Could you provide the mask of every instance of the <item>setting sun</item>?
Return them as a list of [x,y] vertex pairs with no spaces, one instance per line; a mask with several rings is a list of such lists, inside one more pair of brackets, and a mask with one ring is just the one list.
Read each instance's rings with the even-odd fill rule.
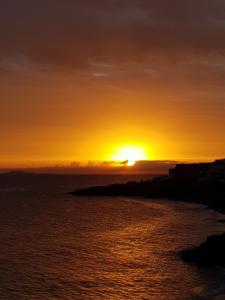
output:
[[127,161],[127,166],[131,166],[135,165],[136,161],[144,160],[148,160],[148,156],[144,148],[136,146],[122,146],[124,147],[119,147],[116,151],[112,156],[112,159],[116,161]]

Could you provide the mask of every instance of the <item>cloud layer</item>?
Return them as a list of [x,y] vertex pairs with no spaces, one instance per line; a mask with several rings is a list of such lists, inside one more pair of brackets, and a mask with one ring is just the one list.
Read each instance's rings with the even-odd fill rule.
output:
[[124,143],[149,145],[156,154],[155,159],[206,158],[223,157],[225,149],[224,131],[225,97],[224,81],[225,75],[225,0],[62,0],[8,0],[0,2],[0,133],[2,137],[0,143],[0,161],[26,161],[28,156],[30,160],[59,161],[108,159],[104,149],[114,149],[116,145]]
[[221,0],[199,0],[195,1],[173,0],[169,1],[161,0],[156,1],[146,0],[135,0],[123,1],[109,0],[105,1],[97,0],[76,1],[68,0],[63,1],[55,0],[26,0],[16,1],[11,0],[0,2],[0,60],[21,55],[35,63],[54,68],[60,67],[67,68],[87,68],[91,62],[144,62],[150,64],[154,61],[174,63],[182,62],[189,63],[200,59],[216,68],[215,64],[211,63],[214,58],[224,61],[225,39],[225,3]]

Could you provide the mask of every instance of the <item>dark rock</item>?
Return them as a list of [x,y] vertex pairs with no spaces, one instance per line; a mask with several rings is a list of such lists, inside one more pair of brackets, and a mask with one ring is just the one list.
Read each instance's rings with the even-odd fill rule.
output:
[[169,176],[167,179],[161,180],[153,179],[152,181],[130,182],[126,184],[114,184],[107,186],[101,186],[84,189],[77,190],[71,193],[72,195],[87,196],[142,196],[152,198],[165,198],[175,200],[204,204],[208,206],[208,208],[220,211],[224,211],[225,207],[225,184],[217,182],[207,183],[203,182],[181,181],[172,180]]
[[211,265],[225,266],[225,233],[221,235],[214,235],[207,238],[206,242],[202,243],[199,247],[191,249],[186,250],[181,252],[181,257],[184,261],[197,264],[201,266],[213,266]]

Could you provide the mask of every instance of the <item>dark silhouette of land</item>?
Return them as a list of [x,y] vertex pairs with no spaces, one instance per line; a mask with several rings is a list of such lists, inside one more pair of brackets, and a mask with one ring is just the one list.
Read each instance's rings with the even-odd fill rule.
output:
[[[204,204],[209,208],[222,212],[225,212],[225,159],[210,163],[188,164],[177,164],[176,167],[170,170],[168,175],[156,177],[149,181],[133,182],[129,182],[126,184],[114,184],[107,186],[100,186],[77,190],[71,193],[72,195],[87,196],[139,196],[151,198],[165,198],[179,201],[183,201]],[[200,265],[209,265],[216,264],[225,265],[225,234],[209,237],[206,242],[201,245],[197,248],[184,251],[181,254],[181,258],[188,262],[194,262]]]
[[225,160],[218,160],[212,163],[194,164],[177,164],[175,168],[169,170],[169,175],[160,176],[148,181],[133,182],[129,182],[126,184],[114,184],[106,186],[99,186],[82,189],[71,192],[72,195],[104,196],[139,196],[153,198],[166,198],[170,199],[204,204],[216,210],[225,211]]
[[207,240],[198,247],[191,249],[186,250],[181,252],[181,258],[185,261],[190,263],[194,263],[200,266],[205,266],[207,267],[213,265],[220,265],[225,266],[225,233],[221,235],[214,235],[207,238]]

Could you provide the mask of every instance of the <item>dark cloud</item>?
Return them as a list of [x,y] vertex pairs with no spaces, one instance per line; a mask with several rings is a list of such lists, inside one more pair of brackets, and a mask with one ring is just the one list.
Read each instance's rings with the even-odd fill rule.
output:
[[[131,167],[127,167],[127,163],[119,165],[118,166],[118,162],[109,161],[105,162],[99,162],[91,161],[82,165],[80,162],[74,162],[69,166],[56,166],[33,168],[32,167],[28,168],[23,168],[22,170],[30,172],[39,173],[45,173],[52,174],[50,173],[65,174],[111,174],[148,174],[157,175],[168,174],[170,168],[174,168],[178,161],[138,161],[135,165]],[[0,172],[10,171],[6,169],[0,168]]]
[[132,62],[142,62],[151,63],[153,58],[159,61],[166,60],[170,63],[175,63],[208,57],[212,60],[216,57],[224,57],[225,43],[225,2],[221,0],[199,0],[195,1],[173,0],[169,1],[165,0],[126,0],[122,1],[114,0],[85,0],[79,1],[66,0],[62,1],[56,0],[17,0],[0,1],[0,56],[2,61],[18,55],[26,56],[28,60],[41,65],[51,67],[76,68],[83,68],[88,67],[91,61]]

